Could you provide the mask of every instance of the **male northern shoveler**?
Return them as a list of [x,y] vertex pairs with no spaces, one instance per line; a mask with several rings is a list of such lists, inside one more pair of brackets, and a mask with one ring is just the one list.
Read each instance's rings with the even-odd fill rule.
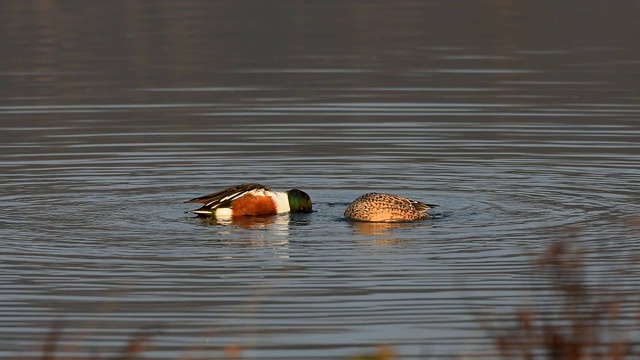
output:
[[424,203],[396,195],[383,193],[369,193],[359,197],[351,203],[345,211],[344,216],[349,219],[361,221],[380,222],[387,222],[410,221],[422,219],[429,217],[427,211],[432,207],[438,206]]
[[297,189],[293,189],[285,192],[276,192],[262,185],[254,183],[250,183],[230,187],[224,190],[192,199],[186,202],[201,203],[205,204],[200,208],[188,212],[204,216],[229,217],[264,215],[268,215],[291,212],[312,212],[312,203],[309,195],[302,191]]

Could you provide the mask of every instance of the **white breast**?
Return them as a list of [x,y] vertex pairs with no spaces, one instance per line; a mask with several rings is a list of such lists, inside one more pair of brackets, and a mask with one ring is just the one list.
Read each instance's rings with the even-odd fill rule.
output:
[[290,211],[288,196],[286,192],[272,192],[268,194],[274,201],[276,205],[276,209],[277,213],[286,213]]

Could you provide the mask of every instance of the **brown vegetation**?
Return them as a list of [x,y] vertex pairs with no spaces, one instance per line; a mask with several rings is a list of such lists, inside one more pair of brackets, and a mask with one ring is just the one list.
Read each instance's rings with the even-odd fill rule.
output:
[[495,343],[500,358],[529,360],[538,359],[561,360],[619,360],[632,358],[634,342],[629,338],[632,328],[637,328],[637,319],[626,319],[632,322],[631,329],[621,310],[630,300],[587,283],[582,254],[565,242],[559,242],[549,247],[536,264],[542,275],[546,277],[546,290],[550,296],[538,304],[516,311],[510,324],[493,323],[485,327]]

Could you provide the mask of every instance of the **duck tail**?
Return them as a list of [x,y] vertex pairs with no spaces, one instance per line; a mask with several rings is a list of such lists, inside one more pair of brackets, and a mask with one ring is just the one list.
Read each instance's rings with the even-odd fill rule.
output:
[[198,209],[194,210],[190,210],[185,213],[190,213],[200,215],[205,215],[209,216],[215,214],[209,209]]

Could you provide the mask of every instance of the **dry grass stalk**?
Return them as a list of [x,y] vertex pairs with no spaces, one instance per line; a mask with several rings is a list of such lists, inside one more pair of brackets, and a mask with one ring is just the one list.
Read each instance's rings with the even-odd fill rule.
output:
[[585,280],[586,272],[582,253],[574,249],[567,243],[559,242],[549,247],[537,264],[538,268],[549,278],[549,290],[555,300],[559,300],[559,304],[547,303],[531,308],[526,308],[517,312],[511,325],[493,323],[487,329],[492,336],[497,351],[502,359],[512,359],[533,360],[538,359],[561,360],[621,360],[631,358],[633,345],[626,335],[620,328],[622,297],[596,290]]

